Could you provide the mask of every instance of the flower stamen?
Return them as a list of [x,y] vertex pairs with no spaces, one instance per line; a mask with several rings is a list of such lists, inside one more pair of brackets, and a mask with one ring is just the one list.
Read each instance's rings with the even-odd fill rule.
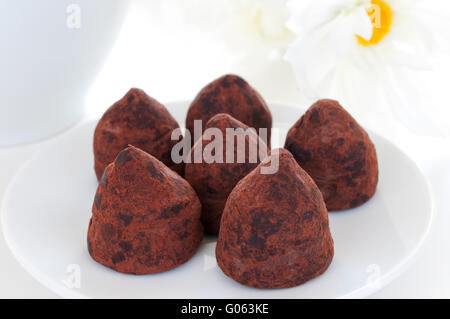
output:
[[392,24],[393,13],[391,8],[385,1],[381,0],[372,0],[372,5],[367,9],[367,13],[372,21],[373,29],[373,33],[371,39],[367,40],[358,35],[356,36],[359,44],[366,46],[371,46],[377,44],[382,41],[389,32]]

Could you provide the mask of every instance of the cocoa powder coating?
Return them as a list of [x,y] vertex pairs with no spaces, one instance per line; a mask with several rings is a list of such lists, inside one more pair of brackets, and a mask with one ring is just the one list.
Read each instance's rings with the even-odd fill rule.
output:
[[186,181],[154,157],[135,147],[128,147],[117,156],[114,162],[107,167],[99,183],[92,210],[92,216],[88,231],[88,250],[94,260],[119,272],[131,274],[147,274],[163,272],[179,266],[189,260],[195,253],[203,237],[203,228],[200,221],[201,205],[196,193]]
[[97,125],[94,135],[94,146],[95,170],[98,180],[101,177],[106,166],[114,160],[118,153],[131,144],[149,153],[160,160],[170,168],[182,175],[184,167],[183,164],[176,164],[171,161],[171,153],[172,147],[179,141],[171,141],[171,132],[180,126],[163,105],[149,96],[143,90],[132,88],[124,97],[109,108],[104,114]]
[[378,165],[376,151],[374,145],[365,131],[355,120],[336,100],[320,100],[312,106],[290,130],[286,138],[285,148],[292,152],[298,163],[314,180],[323,194],[328,210],[333,211],[342,210],[356,207],[365,203],[375,194],[378,181]]
[[260,128],[267,128],[267,139],[264,139],[267,145],[270,145],[270,139],[272,123],[272,116],[269,109],[260,94],[248,84],[245,80],[238,76],[234,75],[226,75],[217,79],[205,87],[200,91],[188,110],[186,121],[186,128],[190,131],[193,137],[194,127],[194,120],[202,120],[203,126],[215,115],[221,113],[225,113],[229,114],[236,119],[255,129],[259,132]]
[[297,163],[289,151],[283,149],[273,151],[269,158],[272,161],[279,157],[279,170],[274,174],[261,174],[261,166],[268,165],[265,161],[240,181],[229,195],[222,218],[216,250],[216,256],[218,264],[225,274],[240,283],[251,287],[262,288],[285,288],[299,285],[324,273],[332,261],[334,252],[333,243],[329,227],[328,214],[321,192],[311,178]]
[[[186,163],[185,170],[185,177],[195,190],[199,197],[202,204],[202,222],[207,233],[217,235],[219,230],[221,216],[228,196],[237,183],[258,165],[262,156],[259,156],[260,147],[264,148],[262,154],[267,155],[267,146],[258,136],[253,130],[243,131],[249,129],[246,125],[227,114],[218,114],[209,120],[205,128],[216,128],[222,133],[222,137],[219,142],[222,147],[223,153],[220,157],[220,160],[209,163],[202,159],[202,163],[194,163],[194,148],[201,148],[202,152],[208,144],[217,137],[209,138],[204,136],[195,144],[190,153],[191,163]],[[239,137],[234,139],[234,147],[227,149],[226,140],[226,129],[239,129],[242,131],[236,131]],[[238,163],[238,152],[245,156],[244,162]],[[227,163],[228,150],[231,153],[232,163]],[[241,142],[237,141],[241,138]]]

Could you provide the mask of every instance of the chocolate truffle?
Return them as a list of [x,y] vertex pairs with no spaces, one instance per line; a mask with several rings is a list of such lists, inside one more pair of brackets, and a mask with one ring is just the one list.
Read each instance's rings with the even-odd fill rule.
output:
[[201,209],[200,201],[191,186],[182,178],[154,157],[135,147],[129,147],[118,154],[114,162],[107,166],[101,179],[95,197],[88,232],[88,250],[94,260],[119,272],[131,274],[147,274],[163,272],[179,266],[189,260],[195,253],[203,237],[203,228],[200,221]]
[[[267,156],[267,146],[258,136],[254,130],[248,130],[248,127],[228,114],[218,114],[209,120],[205,129],[214,128],[220,130],[221,136],[212,138],[208,138],[204,135],[197,142],[192,149],[190,153],[191,163],[186,163],[185,170],[185,178],[190,183],[197,193],[202,204],[202,222],[207,233],[216,235],[219,229],[221,216],[228,196],[237,183],[260,163],[260,159]],[[194,158],[195,148],[199,148],[202,153],[206,146],[214,141],[220,143],[220,147],[223,152],[220,157],[216,157],[213,162],[202,159],[202,163],[194,163]],[[239,129],[235,131],[238,137],[228,136],[229,141],[235,141],[228,148],[226,142],[227,138],[226,129]],[[238,153],[240,153],[244,161],[238,161]],[[259,147],[264,148],[259,156]],[[216,149],[214,152],[221,151]],[[232,161],[226,159],[232,159]]]
[[216,252],[218,265],[226,275],[240,283],[251,287],[262,288],[286,288],[299,285],[324,273],[332,261],[334,250],[333,241],[329,228],[328,213],[320,191],[312,179],[297,163],[291,154],[286,149],[279,149],[272,152],[268,159],[274,163],[279,160],[278,172],[271,174],[263,174],[262,168],[271,165],[266,160],[239,182],[230,194],[222,217]]
[[101,177],[106,166],[114,160],[118,153],[131,144],[149,153],[160,160],[170,168],[182,175],[184,166],[181,164],[174,164],[171,159],[171,153],[172,147],[179,141],[171,141],[171,132],[180,126],[163,105],[149,96],[143,90],[132,88],[124,97],[109,108],[104,114],[97,125],[94,135],[94,146],[95,170],[98,180]]
[[234,75],[225,75],[209,84],[201,90],[191,105],[188,111],[186,121],[186,128],[190,131],[192,136],[194,136],[194,120],[202,120],[203,127],[214,115],[221,113],[225,113],[229,114],[236,119],[257,130],[258,134],[261,127],[267,129],[267,137],[260,136],[265,140],[266,144],[270,146],[270,139],[272,123],[272,116],[265,102],[259,93],[248,84],[245,80],[238,76]]
[[320,100],[312,106],[290,130],[286,138],[285,148],[292,152],[298,163],[314,180],[323,194],[328,210],[333,211],[342,210],[357,207],[369,200],[375,193],[378,181],[378,168],[376,151],[374,145],[365,131],[355,120],[336,100]]

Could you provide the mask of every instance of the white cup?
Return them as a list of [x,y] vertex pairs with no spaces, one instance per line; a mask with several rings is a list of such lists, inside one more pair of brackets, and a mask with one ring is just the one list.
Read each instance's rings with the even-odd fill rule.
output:
[[127,8],[127,0],[11,0],[0,1],[0,146],[5,146],[35,141],[52,135],[69,127],[81,119],[84,112],[84,101],[89,89],[105,60],[121,27]]

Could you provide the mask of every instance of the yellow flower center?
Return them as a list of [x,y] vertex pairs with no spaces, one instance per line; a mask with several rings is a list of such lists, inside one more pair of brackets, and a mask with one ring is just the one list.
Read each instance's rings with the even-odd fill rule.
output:
[[371,39],[367,40],[358,35],[357,34],[357,39],[359,44],[365,46],[371,46],[377,44],[384,39],[385,36],[389,33],[392,23],[393,13],[389,5],[385,1],[381,0],[371,0],[372,5],[367,9],[367,13],[372,21],[373,29],[373,33]]

